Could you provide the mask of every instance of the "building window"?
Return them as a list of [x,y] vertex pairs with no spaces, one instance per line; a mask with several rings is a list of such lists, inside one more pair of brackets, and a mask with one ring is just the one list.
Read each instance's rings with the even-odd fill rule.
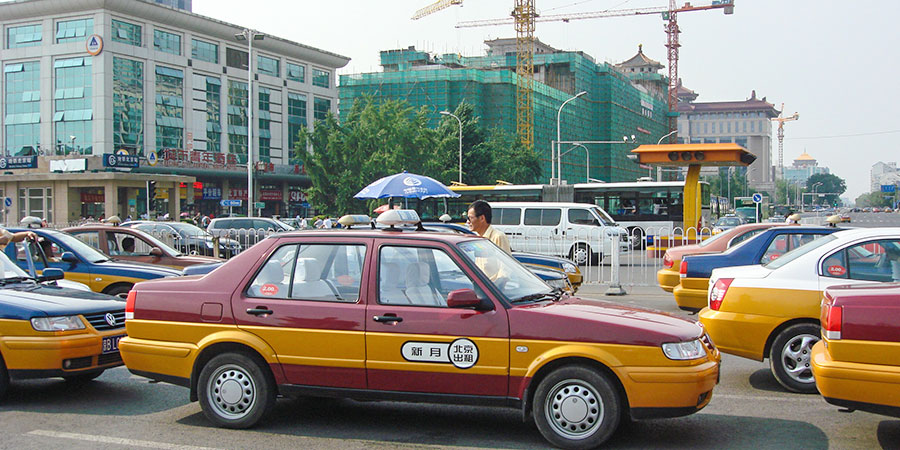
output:
[[7,28],[7,48],[16,48],[34,46],[40,45],[42,38],[42,26],[38,24],[36,25],[27,25]]
[[314,120],[325,120],[325,119],[331,108],[331,100],[327,99],[315,97],[314,100]]
[[38,154],[40,147],[40,63],[36,61],[4,65],[5,91],[5,140],[6,152],[11,156],[28,156]]
[[239,69],[248,70],[248,53],[235,49],[230,48],[226,48],[226,66]]
[[143,92],[143,62],[113,56],[113,145],[116,150],[125,149],[133,155],[143,155],[143,107],[144,103]]
[[207,120],[206,122],[207,150],[214,152],[221,152],[221,83],[219,79],[214,77],[206,77],[206,104]]
[[119,42],[136,46],[142,46],[142,27],[139,25],[113,19],[112,22],[112,41]]
[[295,64],[288,62],[286,65],[286,78],[289,80],[300,82],[302,83],[305,82],[305,66]]
[[257,62],[257,71],[260,73],[276,77],[280,77],[280,62],[278,59],[267,57],[262,55],[258,55]]
[[710,125],[706,122],[704,123],[703,124],[703,132],[704,134],[708,134],[709,133],[708,129],[708,125]]
[[270,125],[271,120],[270,107],[271,90],[267,88],[261,87],[258,90],[258,105],[259,109],[258,114],[258,153],[260,161],[270,162],[270,157],[271,136]]
[[182,55],[181,44],[181,35],[176,34],[156,29],[154,31],[154,48],[159,51],[177,55]]
[[53,223],[53,205],[52,188],[49,187],[45,188],[19,188],[19,211],[20,217],[32,216],[45,218],[48,222]]
[[93,18],[88,18],[86,19],[81,19],[62,21],[58,21],[56,25],[56,42],[59,43],[77,41],[83,41],[85,37],[93,34]]
[[327,88],[328,88],[330,84],[330,74],[329,72],[316,69],[313,69],[313,76],[312,85]]
[[288,146],[290,153],[290,164],[303,164],[303,159],[298,156],[306,153],[295,148],[299,140],[299,131],[307,127],[307,98],[305,94],[288,93],[288,103],[287,107],[288,121]]
[[192,58],[217,64],[219,63],[218,46],[219,45],[195,39],[192,39]]
[[248,98],[247,95],[247,83],[230,80],[228,82],[228,113],[227,120],[229,147],[229,153],[237,155],[240,163],[247,163],[248,134],[247,129],[248,120],[247,113]]
[[184,127],[183,112],[183,74],[181,70],[157,66],[156,71],[156,149],[172,148],[183,149],[183,131]]
[[54,60],[55,87],[54,92],[54,112],[53,119],[55,130],[55,151],[59,154],[68,154],[73,153],[92,154],[92,128],[93,123],[92,104],[92,58],[71,58]]

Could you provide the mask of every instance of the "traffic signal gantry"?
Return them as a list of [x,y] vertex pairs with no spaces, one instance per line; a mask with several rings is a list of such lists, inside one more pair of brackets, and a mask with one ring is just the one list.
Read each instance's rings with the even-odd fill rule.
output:
[[633,150],[629,157],[636,160],[639,164],[660,167],[689,167],[685,178],[684,199],[683,232],[687,238],[696,238],[696,234],[700,227],[701,199],[699,185],[699,178],[701,167],[706,166],[747,166],[754,162],[757,157],[739,145],[732,143],[717,143],[713,144],[680,144],[642,145]]

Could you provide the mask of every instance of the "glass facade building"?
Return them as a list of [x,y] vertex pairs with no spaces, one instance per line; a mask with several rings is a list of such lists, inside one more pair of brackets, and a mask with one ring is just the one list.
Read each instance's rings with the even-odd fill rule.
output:
[[14,64],[8,64],[4,65],[5,91],[5,115],[4,119],[5,129],[5,145],[8,153],[14,156],[19,155],[24,156],[37,154],[40,147],[40,63],[36,61]]
[[170,148],[179,149],[183,148],[183,135],[184,127],[183,112],[184,108],[183,91],[184,78],[183,71],[162,66],[156,66],[156,150]]
[[229,80],[228,85],[228,108],[227,127],[229,147],[229,153],[239,155],[239,160],[245,164],[248,146],[248,131],[247,127],[248,123],[247,106],[247,84],[239,81]]
[[93,116],[92,103],[93,95],[92,84],[93,80],[92,73],[93,59],[80,56],[79,58],[57,59],[54,63],[54,78],[55,82],[54,97],[54,110],[53,119],[55,131],[55,144],[57,153],[68,154],[75,152],[82,154],[91,154],[93,139]]
[[143,82],[143,62],[117,57],[113,57],[113,144],[116,149],[124,149],[133,154],[143,155],[144,130],[143,111],[144,105]]
[[63,20],[57,21],[56,26],[56,43],[73,42],[83,42],[86,37],[93,34],[93,18],[85,18],[87,19]]

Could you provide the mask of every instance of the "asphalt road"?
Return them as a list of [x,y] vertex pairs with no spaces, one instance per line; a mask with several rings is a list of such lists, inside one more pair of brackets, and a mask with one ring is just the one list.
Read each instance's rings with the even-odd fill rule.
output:
[[[74,389],[61,380],[38,380],[15,383],[0,407],[0,448],[41,449],[60,447],[77,449],[114,448],[198,449],[203,448],[487,448],[518,449],[548,448],[533,424],[521,422],[520,412],[510,409],[318,399],[280,400],[267,421],[253,430],[228,430],[213,428],[203,415],[198,404],[189,402],[187,389],[135,377],[122,367],[106,372],[95,381]],[[769,372],[768,364],[725,355],[720,386],[715,389],[710,406],[689,417],[629,423],[621,428],[608,443],[608,448],[775,449],[851,449],[900,448],[900,420],[861,412],[843,414],[816,395],[791,394],[782,390]],[[670,295],[657,288],[632,288],[627,296],[603,297],[616,302],[645,306],[681,315]],[[580,294],[602,298],[603,287],[585,287]]]

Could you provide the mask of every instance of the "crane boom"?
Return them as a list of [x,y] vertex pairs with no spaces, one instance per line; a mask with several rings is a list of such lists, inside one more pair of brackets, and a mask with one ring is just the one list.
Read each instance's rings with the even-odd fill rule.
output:
[[781,105],[781,110],[778,117],[770,119],[774,122],[778,123],[777,137],[779,142],[777,171],[776,173],[777,179],[783,179],[783,150],[784,128],[784,123],[790,121],[799,120],[799,115],[796,111],[792,116],[786,117],[782,117],[784,110],[784,102]]
[[416,20],[438,11],[439,11],[454,5],[462,5],[462,0],[439,0],[431,4],[416,11],[412,17],[412,20]]

